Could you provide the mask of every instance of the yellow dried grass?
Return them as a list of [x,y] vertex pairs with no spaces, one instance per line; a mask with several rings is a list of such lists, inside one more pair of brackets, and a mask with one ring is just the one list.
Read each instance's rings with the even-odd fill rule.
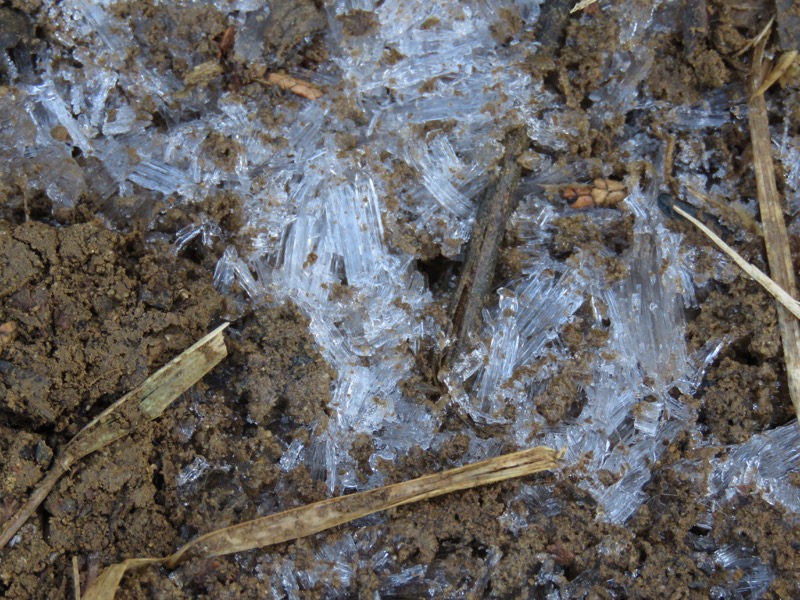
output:
[[371,514],[449,493],[555,468],[563,453],[547,447],[536,447],[512,453],[404,482],[314,503],[214,531],[201,536],[164,558],[131,558],[107,568],[92,584],[83,596],[83,600],[112,600],[125,573],[131,569],[148,565],[162,565],[170,569],[191,558],[209,558],[267,546],[293,540],[320,532]]
[[682,209],[678,206],[672,206],[673,210],[692,223],[708,237],[744,271],[757,282],[796,317],[800,320],[800,303],[783,290],[780,286],[759,269],[746,260],[701,222]]
[[222,333],[229,324],[225,322],[160,369],[139,386],[126,394],[80,431],[57,455],[48,473],[39,483],[26,502],[5,526],[0,537],[0,549],[6,545],[48,495],[60,478],[78,461],[90,454],[127,435],[145,423],[160,416],[167,406],[201,378],[228,354]]
[[[771,70],[764,60],[766,36],[755,45],[750,82],[751,95],[748,104],[748,118],[753,150],[753,161],[759,205],[770,273],[776,284],[790,296],[797,297],[797,290],[794,269],[786,226],[784,221],[782,202],[777,188],[767,110],[763,92],[786,71],[797,55],[796,50],[788,64],[781,60],[776,68]],[[792,318],[787,309],[778,305],[778,318],[784,352],[789,392],[796,413],[800,419],[800,322]]]
[[593,4],[598,0],[582,0],[577,2],[575,6],[571,9],[570,13],[574,13],[584,9]]

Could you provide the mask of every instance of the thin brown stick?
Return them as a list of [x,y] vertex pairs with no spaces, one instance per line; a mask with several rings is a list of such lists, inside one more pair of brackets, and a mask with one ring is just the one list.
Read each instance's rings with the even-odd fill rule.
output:
[[226,356],[227,352],[222,333],[229,324],[224,323],[160,369],[139,386],[126,394],[85,427],[60,451],[46,476],[42,479],[26,502],[5,526],[0,537],[0,550],[4,547],[45,499],[58,481],[74,464],[86,456],[125,436],[143,424],[158,417],[169,404],[200,379]]
[[129,569],[152,564],[161,564],[170,569],[191,558],[208,558],[267,546],[308,536],[377,512],[428,499],[456,491],[480,486],[555,468],[562,453],[548,447],[536,447],[404,482],[341,497],[325,500],[214,531],[199,537],[165,558],[147,558],[129,559],[108,568],[86,591],[82,600],[112,600],[124,573]]
[[[798,296],[788,236],[783,216],[781,199],[778,193],[771,151],[771,141],[766,104],[763,93],[758,93],[765,76],[763,62],[765,43],[764,38],[756,46],[754,53],[750,87],[752,93],[748,105],[749,124],[752,141],[754,166],[759,204],[770,271],[773,280],[792,297]],[[789,393],[797,415],[800,419],[800,323],[781,305],[777,305],[778,317],[784,351]]]
[[446,371],[465,347],[469,334],[473,332],[480,319],[482,309],[494,277],[499,248],[505,232],[507,222],[519,202],[513,195],[520,178],[522,168],[516,160],[529,143],[525,129],[520,127],[507,134],[504,140],[505,151],[500,168],[485,190],[476,215],[464,265],[450,303],[450,334],[455,341],[444,357],[440,366]]

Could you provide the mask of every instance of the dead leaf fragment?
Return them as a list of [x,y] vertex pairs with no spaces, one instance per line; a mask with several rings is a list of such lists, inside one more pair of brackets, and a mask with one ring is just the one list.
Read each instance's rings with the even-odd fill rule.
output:
[[309,82],[289,76],[288,74],[280,72],[270,73],[267,78],[267,83],[276,85],[295,94],[310,100],[316,100],[322,97],[323,93],[320,89]]
[[772,69],[758,88],[753,94],[754,97],[762,94],[768,90],[772,85],[786,75],[798,57],[798,51],[793,50],[788,52],[783,53],[778,60],[774,68]]
[[576,3],[576,4],[570,11],[571,14],[585,9],[596,2],[598,0],[582,0]]
[[5,524],[0,532],[0,550],[5,546],[44,500],[62,476],[84,457],[127,435],[149,421],[158,418],[171,403],[221,361],[228,354],[222,333],[230,323],[223,323],[157,371],[141,384],[123,396],[87,425],[60,450],[47,474],[35,487],[28,499]]
[[212,80],[223,73],[224,69],[217,60],[210,60],[195,66],[184,78],[184,84],[188,86],[203,85],[207,85]]
[[235,36],[236,30],[234,26],[229,26],[223,34],[219,44],[219,53],[218,57],[221,59],[227,56],[230,51],[233,47],[235,40]]
[[87,589],[82,600],[112,600],[126,570],[149,565],[161,565],[171,570],[189,558],[209,558],[267,546],[308,536],[377,512],[455,492],[556,468],[564,452],[545,447],[535,447],[403,482],[352,494],[328,499],[209,532],[193,540],[172,554],[163,558],[131,558],[107,568]]

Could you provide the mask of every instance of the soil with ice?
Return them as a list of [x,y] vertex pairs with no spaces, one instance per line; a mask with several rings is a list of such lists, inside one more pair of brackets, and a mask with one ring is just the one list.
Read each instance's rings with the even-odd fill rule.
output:
[[[16,0],[0,6],[0,325],[12,323],[14,336],[0,338],[0,523],[13,512],[66,440],[109,404],[221,320],[228,318],[230,357],[146,430],[88,460],[66,477],[0,556],[0,596],[11,598],[65,597],[71,587],[71,557],[77,555],[84,584],[104,566],[128,557],[165,554],[202,532],[334,495],[407,479],[533,444],[566,448],[563,470],[411,505],[291,544],[183,565],[169,574],[145,569],[127,574],[118,597],[198,598],[641,597],[749,598],[799,596],[800,432],[791,413],[774,302],[687,224],[665,215],[656,199],[665,191],[693,203],[686,187],[696,188],[738,210],[703,209],[748,259],[765,269],[761,243],[741,219],[756,212],[746,118],[747,55],[734,56],[769,20],[771,5],[722,1],[613,0],[569,17],[572,2],[348,0],[295,3],[223,0],[205,3]],[[502,156],[505,131],[520,125],[530,137],[518,208],[508,224],[492,293],[467,352],[443,375],[435,361],[448,347],[446,313],[473,224],[477,200]],[[800,264],[800,101],[796,79],[769,93],[775,150],[796,261]],[[626,182],[630,194],[617,208],[570,210],[557,190],[606,176]],[[284,72],[325,92],[313,102],[267,83],[274,72]],[[233,46],[222,44],[232,26]]]

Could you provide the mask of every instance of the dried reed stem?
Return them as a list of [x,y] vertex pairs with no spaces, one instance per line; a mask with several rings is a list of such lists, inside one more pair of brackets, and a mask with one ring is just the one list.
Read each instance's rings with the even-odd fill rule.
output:
[[80,575],[78,563],[78,556],[74,555],[72,558],[72,566],[73,588],[73,593],[75,600],[81,600],[80,581]]
[[[792,297],[798,296],[788,236],[783,216],[781,200],[777,190],[774,168],[771,151],[771,140],[765,99],[759,91],[766,75],[763,61],[765,37],[755,47],[750,84],[751,94],[748,104],[749,122],[753,151],[754,169],[756,178],[758,197],[768,261],[772,278],[778,285]],[[784,352],[789,392],[795,411],[800,419],[800,323],[781,305],[777,305],[778,317]]]
[[170,569],[191,558],[208,558],[267,546],[308,536],[377,512],[449,493],[555,468],[562,453],[547,447],[532,448],[408,481],[350,495],[325,500],[214,531],[199,537],[165,558],[146,558],[130,559],[107,568],[85,593],[84,600],[112,600],[124,574],[129,569],[158,563]]
[[732,248],[701,222],[675,204],[672,209],[695,225],[735,262],[741,268],[751,277],[761,285],[777,300],[798,319],[800,319],[800,303],[793,298],[765,274],[756,267],[748,262]]
[[204,337],[155,373],[139,386],[126,394],[80,431],[57,455],[48,473],[39,483],[26,502],[5,526],[0,537],[0,550],[5,546],[44,500],[61,477],[80,459],[127,435],[143,424],[158,417],[169,404],[200,379],[226,356],[227,352],[222,333],[229,323],[225,323]]

